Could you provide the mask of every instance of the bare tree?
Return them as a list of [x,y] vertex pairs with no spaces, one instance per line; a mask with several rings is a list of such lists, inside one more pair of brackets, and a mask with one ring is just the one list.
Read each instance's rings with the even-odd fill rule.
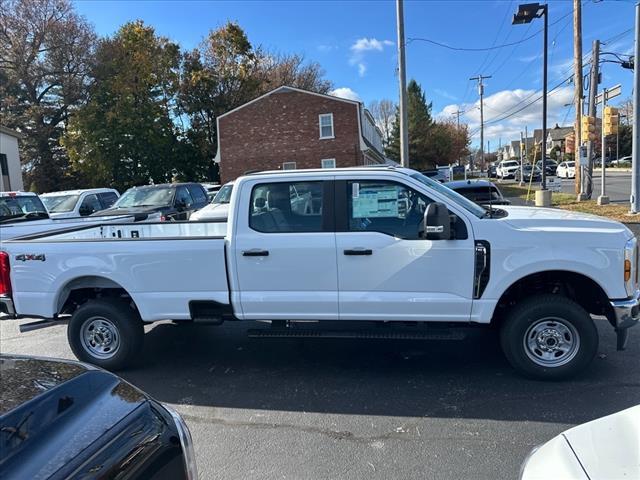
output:
[[390,140],[393,124],[396,115],[397,105],[392,101],[387,99],[378,100],[373,101],[369,104],[368,109],[372,114],[377,126],[381,129],[383,140],[383,145],[387,146]]
[[620,123],[629,126],[632,124],[633,118],[633,99],[629,98],[620,103],[618,107],[620,116],[621,116]]
[[266,92],[284,85],[302,89],[319,93],[327,94],[333,87],[332,82],[324,78],[325,73],[321,66],[316,62],[306,62],[304,56],[299,54],[281,55],[283,54],[271,54],[265,53],[259,50],[258,54],[260,57],[259,69],[262,77],[262,91]]
[[68,178],[68,158],[59,141],[68,121],[69,113],[86,99],[90,68],[93,58],[96,36],[87,21],[75,13],[71,4],[66,0],[0,0],[0,112],[3,124],[26,134],[21,144],[21,156],[26,168],[27,180],[40,191],[63,188]]

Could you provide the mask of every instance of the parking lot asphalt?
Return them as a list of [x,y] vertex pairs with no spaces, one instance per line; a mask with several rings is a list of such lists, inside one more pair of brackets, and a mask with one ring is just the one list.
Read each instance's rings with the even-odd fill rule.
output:
[[[501,354],[494,331],[474,328],[463,341],[412,341],[297,339],[249,339],[246,335],[247,324],[227,323],[218,328],[161,322],[147,327],[144,348],[136,367],[117,373],[156,398],[173,406],[185,417],[193,435],[201,479],[515,479],[528,451],[570,427],[640,403],[640,328],[633,329],[627,351],[616,352],[614,331],[605,320],[598,321],[601,338],[599,354],[587,372],[572,380],[561,382],[532,381],[516,375]],[[73,359],[66,340],[66,328],[62,325],[23,334],[18,333],[18,321],[0,321],[0,352]]]

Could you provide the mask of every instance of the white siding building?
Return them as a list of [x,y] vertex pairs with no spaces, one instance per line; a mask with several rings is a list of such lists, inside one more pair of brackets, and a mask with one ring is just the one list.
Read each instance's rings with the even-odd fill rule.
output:
[[0,191],[15,191],[24,189],[18,146],[18,141],[23,135],[13,130],[7,128],[0,125]]

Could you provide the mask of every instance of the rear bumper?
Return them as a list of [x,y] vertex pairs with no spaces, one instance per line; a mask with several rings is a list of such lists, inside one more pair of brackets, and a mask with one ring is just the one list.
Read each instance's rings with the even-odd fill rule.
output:
[[15,308],[13,302],[11,298],[7,296],[0,296],[0,314],[8,315],[11,318],[15,318],[16,314]]
[[614,312],[615,318],[615,326],[616,330],[620,330],[629,328],[637,324],[640,320],[640,290],[636,290],[635,294],[631,298],[620,300],[613,300],[610,302]]

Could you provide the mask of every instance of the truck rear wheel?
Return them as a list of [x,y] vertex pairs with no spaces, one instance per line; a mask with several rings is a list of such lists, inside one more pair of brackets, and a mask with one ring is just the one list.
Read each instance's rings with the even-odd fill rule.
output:
[[119,299],[101,299],[89,301],[77,309],[72,316],[68,325],[67,333],[69,345],[77,358],[82,361],[110,370],[117,370],[126,367],[140,351],[142,346],[144,333],[142,321],[136,311],[124,301]]
[[529,377],[546,380],[562,379],[575,375],[587,367],[596,355],[598,347],[598,333],[594,323],[589,314],[579,305],[570,299],[559,295],[536,295],[521,302],[508,312],[502,324],[500,335],[502,348],[508,360],[517,371]]

